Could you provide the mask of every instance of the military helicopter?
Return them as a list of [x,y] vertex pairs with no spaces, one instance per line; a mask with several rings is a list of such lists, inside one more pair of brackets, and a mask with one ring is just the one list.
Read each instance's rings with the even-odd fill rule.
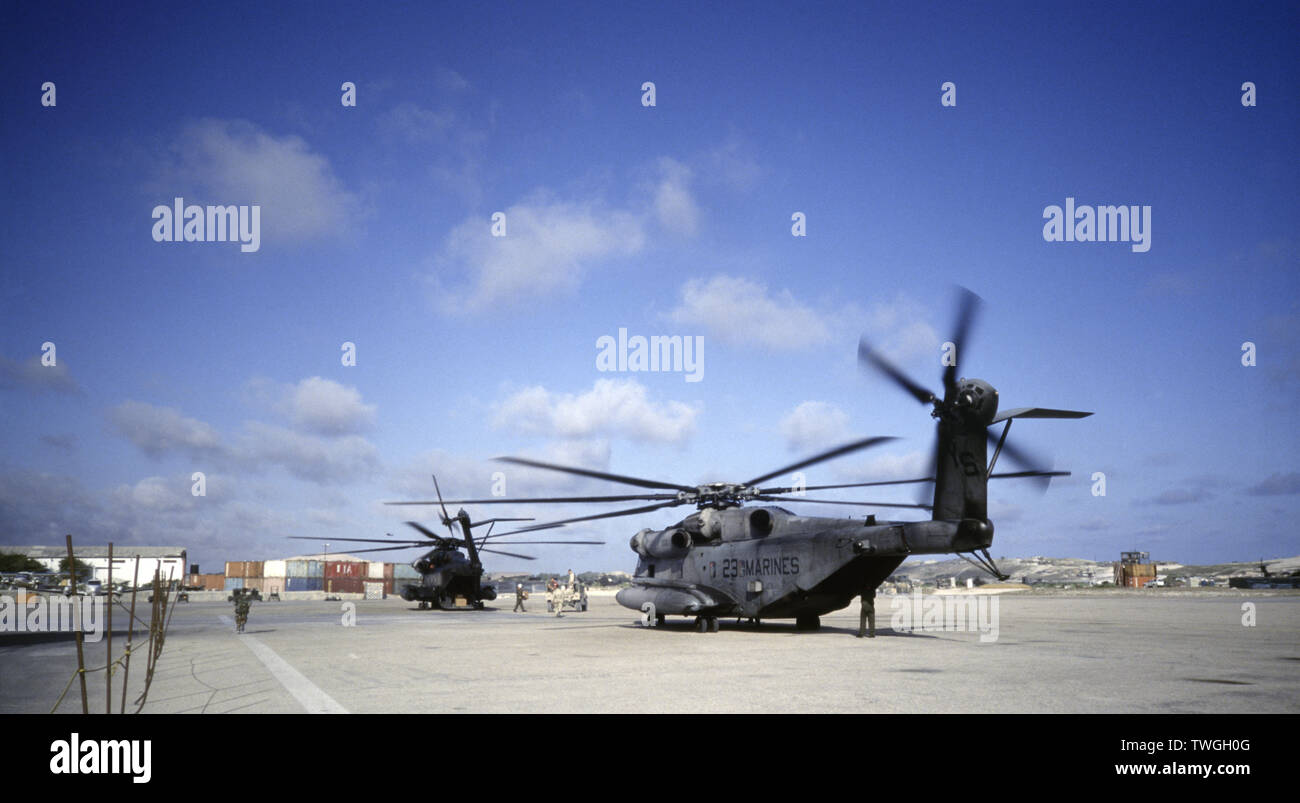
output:
[[[454,517],[449,516],[434,476],[434,483],[442,513],[442,524],[448,528],[451,537],[442,537],[415,521],[404,522],[423,535],[422,540],[396,541],[390,539],[336,539],[342,541],[388,544],[384,547],[351,551],[356,554],[410,549],[416,547],[433,547],[410,565],[421,574],[421,582],[408,584],[401,591],[402,598],[409,602],[418,602],[419,609],[454,610],[458,596],[464,599],[469,607],[482,610],[485,601],[495,600],[497,594],[495,587],[482,583],[483,567],[479,553],[498,554],[528,560],[536,558],[493,547],[516,544],[603,544],[603,541],[549,541],[497,542],[492,540],[515,532],[491,534],[496,522],[534,521],[530,518],[495,518],[474,522],[462,507]],[[475,539],[473,528],[488,525],[487,533]],[[463,535],[457,538],[452,522],[459,524]],[[560,525],[540,525],[528,529],[534,531]],[[302,540],[317,540],[307,537],[292,537]]]
[[[1032,477],[1044,482],[1070,472],[1035,469],[1032,456],[1006,442],[1011,422],[1017,418],[1083,418],[1092,413],[1034,407],[998,411],[998,392],[985,380],[957,378],[955,363],[942,371],[943,397],[933,394],[894,367],[861,340],[858,359],[864,368],[878,369],[920,402],[930,405],[938,428],[930,475],[915,479],[799,487],[763,485],[778,476],[894,440],[885,436],[858,440],[740,483],[715,483],[693,486],[509,457],[496,458],[502,462],[593,478],[648,489],[658,493],[563,498],[457,500],[461,503],[570,503],[647,501],[651,504],[526,527],[517,532],[585,521],[642,514],[674,506],[695,505],[698,511],[662,530],[642,529],[629,542],[638,559],[632,586],[618,592],[617,601],[661,625],[667,615],[693,616],[699,632],[717,632],[719,616],[753,619],[794,618],[798,630],[818,630],[821,615],[846,607],[858,595],[875,590],[909,555],[953,553],[1004,580],[988,552],[995,531],[987,513],[987,484],[990,479]],[[811,499],[801,494],[808,491],[906,484],[935,483],[931,504],[900,504]],[[862,519],[799,516],[779,505],[744,506],[754,502],[805,503],[929,509],[930,521],[877,521],[875,514]],[[963,288],[953,340],[959,355],[978,307],[979,297]],[[1002,452],[1028,469],[995,475],[993,468]],[[990,461],[987,454],[988,428],[1006,422]]]

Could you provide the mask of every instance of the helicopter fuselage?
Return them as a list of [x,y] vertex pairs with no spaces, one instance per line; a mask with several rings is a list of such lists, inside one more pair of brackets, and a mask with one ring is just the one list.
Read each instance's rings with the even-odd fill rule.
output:
[[949,553],[987,547],[992,541],[992,526],[983,521],[876,522],[874,518],[858,519],[798,516],[780,507],[763,506],[702,511],[664,530],[642,530],[631,541],[639,559],[632,587],[621,590],[616,597],[623,606],[655,615],[736,616],[760,619],[816,617],[848,606],[858,595],[876,588],[910,554]]
[[401,593],[404,600],[431,604],[446,609],[454,607],[456,598],[461,597],[476,606],[483,600],[492,600],[496,598],[495,588],[480,584],[483,566],[468,559],[459,550],[443,549],[434,549],[411,564],[421,575],[421,582],[408,584]]

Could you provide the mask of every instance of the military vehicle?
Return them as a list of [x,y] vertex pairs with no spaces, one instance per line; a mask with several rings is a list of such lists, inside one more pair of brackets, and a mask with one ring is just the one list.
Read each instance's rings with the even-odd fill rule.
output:
[[[533,561],[532,556],[501,550],[500,546],[558,544],[603,544],[603,541],[499,541],[495,540],[519,531],[492,534],[492,529],[496,522],[517,522],[534,520],[530,518],[495,518],[474,522],[462,507],[454,518],[448,515],[435,475],[433,479],[438,502],[418,502],[409,504],[439,504],[442,511],[442,524],[448,528],[451,537],[439,536],[414,520],[405,522],[425,537],[417,540],[399,541],[388,539],[337,539],[343,541],[387,544],[388,546],[369,549],[353,550],[352,554],[412,549],[419,546],[432,548],[410,564],[421,574],[421,581],[406,584],[399,593],[407,602],[418,602],[419,609],[451,610],[458,607],[458,600],[463,601],[465,607],[483,609],[485,601],[495,600],[497,595],[495,587],[482,582],[484,567],[481,561],[480,553],[492,553]],[[487,524],[488,530],[476,540],[473,529]],[[462,535],[458,538],[452,523],[459,524]],[[529,532],[549,528],[544,525],[529,528]],[[316,540],[309,537],[290,537],[302,540]]]
[[[721,482],[694,486],[509,457],[496,458],[503,462],[592,478],[658,491],[643,494],[534,499],[453,500],[457,503],[508,503],[523,504],[649,501],[653,504],[549,522],[517,531],[647,513],[680,505],[694,505],[698,511],[663,529],[641,529],[629,542],[638,559],[632,586],[617,593],[618,603],[644,613],[642,621],[652,626],[670,615],[694,617],[699,632],[717,632],[720,617],[741,617],[755,621],[794,618],[797,630],[817,630],[822,615],[848,606],[856,596],[875,590],[909,555],[954,553],[1001,580],[1006,578],[987,553],[995,532],[987,510],[987,482],[994,478],[1035,478],[1044,483],[1070,472],[1044,470],[1040,461],[1006,441],[1012,420],[1019,418],[1083,418],[1092,413],[1034,407],[998,411],[999,392],[985,380],[958,378],[955,358],[942,370],[942,397],[917,384],[869,347],[865,339],[859,342],[859,361],[864,368],[881,371],[916,400],[929,406],[938,426],[930,474],[916,479],[795,487],[764,484],[780,476],[893,440],[888,437],[863,438],[737,484]],[[803,495],[810,491],[908,484],[935,484],[930,503],[907,504],[817,499]],[[878,521],[874,514],[863,519],[800,516],[783,507],[788,503],[913,508],[931,511],[930,521]],[[964,346],[979,303],[978,297],[963,289],[952,339],[955,354],[965,358]],[[1001,474],[992,473],[1000,454],[1005,454],[1026,470]],[[987,428],[1006,422],[990,460]]]
[[580,581],[575,581],[573,589],[561,584],[555,591],[547,594],[547,612],[555,613],[555,600],[557,596],[561,601],[561,611],[568,610],[583,612],[588,611],[588,597],[586,585]]

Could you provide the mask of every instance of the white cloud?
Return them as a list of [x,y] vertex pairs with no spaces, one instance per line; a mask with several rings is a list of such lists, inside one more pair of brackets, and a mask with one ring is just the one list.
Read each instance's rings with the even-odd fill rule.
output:
[[770,294],[765,285],[749,279],[720,275],[707,280],[691,279],[683,286],[680,304],[669,313],[669,318],[676,323],[692,327],[733,345],[758,345],[779,350],[797,350],[829,342],[832,338],[826,314],[801,303],[787,290]]
[[929,314],[920,304],[900,294],[891,302],[877,302],[868,309],[865,322],[872,346],[883,354],[892,362],[910,375],[909,364],[922,362],[935,367],[939,366],[940,349],[943,339],[927,321]]
[[[204,119],[186,127],[173,146],[174,158],[162,168],[156,189],[165,195],[183,195],[190,204],[261,204],[262,238],[306,239],[342,232],[358,215],[359,205],[356,197],[346,190],[325,157],[312,151],[306,141],[295,135],[277,137],[245,120]],[[170,203],[170,196],[158,202]]]
[[[224,438],[210,424],[184,416],[177,410],[128,400],[115,408],[110,415],[119,432],[149,456],[159,458],[177,454],[199,462],[195,470],[236,469],[257,473],[277,466],[303,480],[322,484],[337,483],[366,478],[378,469],[380,462],[377,448],[367,440],[355,435],[325,438],[255,421],[246,421],[239,436],[232,441]],[[335,424],[341,419],[326,414],[338,409],[327,406],[306,408],[322,416],[319,422]]]
[[323,435],[332,436],[355,434],[370,428],[373,423],[375,406],[364,404],[361,399],[361,394],[354,388],[318,376],[302,380],[290,392],[288,402],[294,424],[300,428]]
[[494,419],[495,426],[568,439],[599,437],[623,437],[636,441],[681,443],[692,434],[698,409],[676,400],[658,404],[648,400],[646,387],[633,380],[599,379],[591,390],[581,394],[557,394],[538,386],[521,390],[496,407]]
[[668,231],[683,236],[694,236],[699,226],[700,211],[689,189],[692,173],[688,167],[668,157],[664,157],[658,160],[662,176],[654,192],[654,209],[659,224]]
[[[642,218],[629,212],[601,207],[593,203],[580,204],[539,197],[505,209],[507,236],[493,237],[489,220],[475,217],[462,222],[449,233],[437,263],[439,276],[436,280],[444,308],[451,312],[462,307],[472,312],[497,304],[526,301],[543,294],[576,289],[584,274],[605,261],[630,256],[641,250],[646,240]],[[442,277],[468,275],[468,288],[457,291]]]
[[752,147],[733,135],[722,144],[709,152],[706,157],[707,173],[710,177],[736,192],[750,192],[755,189],[762,177],[763,171],[753,154]]
[[54,365],[42,365],[41,355],[33,355],[24,362],[19,362],[0,356],[0,389],[19,388],[37,393],[47,391],[74,394],[81,392],[78,385],[70,376],[66,362],[59,358]]
[[145,453],[153,457],[158,457],[171,452],[178,452],[191,457],[205,458],[222,454],[224,450],[217,431],[209,425],[196,419],[186,417],[173,408],[159,407],[136,401],[126,401],[114,408],[110,416],[118,431]]
[[379,119],[379,125],[382,131],[413,143],[429,142],[447,135],[458,121],[458,116],[455,111],[446,108],[438,110],[427,109],[410,102],[406,102],[398,105],[382,115]]
[[257,470],[268,465],[280,466],[298,478],[317,483],[333,483],[363,479],[378,470],[380,463],[378,449],[364,438],[353,436],[325,439],[257,422],[246,422],[238,444],[233,451],[240,464],[251,470]]
[[817,401],[804,401],[780,422],[779,429],[789,449],[799,452],[810,452],[850,440],[849,419],[847,413],[834,404]]

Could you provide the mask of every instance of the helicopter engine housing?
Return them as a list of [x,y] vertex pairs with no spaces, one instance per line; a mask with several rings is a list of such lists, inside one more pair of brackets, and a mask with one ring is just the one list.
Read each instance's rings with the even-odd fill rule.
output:
[[630,542],[631,549],[643,558],[663,558],[682,557],[693,544],[693,538],[690,532],[680,527],[675,527],[660,531],[644,529],[633,536]]

